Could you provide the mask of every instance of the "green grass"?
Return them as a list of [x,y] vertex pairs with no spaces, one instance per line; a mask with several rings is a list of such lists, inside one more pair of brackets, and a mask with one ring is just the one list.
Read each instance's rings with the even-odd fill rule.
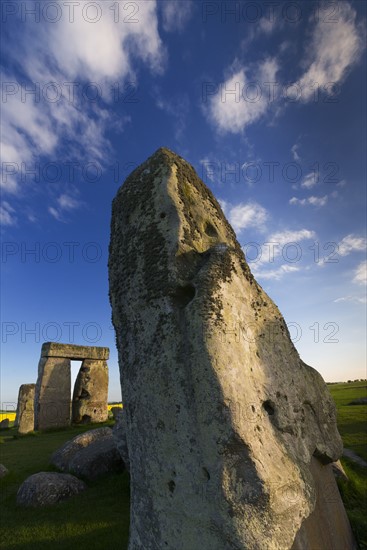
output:
[[367,389],[366,382],[354,382],[347,384],[341,384],[329,385],[329,389],[337,407],[337,416],[338,428],[343,440],[345,447],[352,450],[367,462],[367,436],[366,432],[367,420],[367,405],[347,405],[352,401],[358,398],[366,397],[367,393]]
[[[344,447],[352,450],[358,455],[367,461],[366,434],[367,405],[348,405],[352,400],[366,396],[366,382],[352,382],[354,383],[329,385],[329,389],[335,401],[337,409],[338,428],[343,440]],[[341,462],[349,478],[348,482],[338,480],[338,484],[351,525],[361,550],[367,550],[367,522],[366,518],[367,500],[367,469],[359,466],[347,458],[342,458]]]
[[[108,548],[127,548],[129,523],[129,479],[127,473],[115,474],[87,484],[88,488],[84,493],[51,507],[34,509],[21,508],[15,504],[16,494],[21,483],[30,475],[37,472],[53,470],[49,465],[50,455],[66,441],[92,427],[84,425],[79,427],[39,434],[31,434],[14,439],[15,429],[5,430],[1,433],[5,444],[0,446],[0,462],[6,465],[11,472],[0,481],[0,548],[8,550],[68,550],[76,548],[80,550]],[[98,426],[111,425],[111,421]]]
[[[52,507],[33,509],[18,508],[15,503],[16,493],[21,483],[30,475],[37,472],[52,470],[49,464],[50,455],[66,441],[92,427],[85,425],[62,430],[17,436],[14,427],[1,431],[0,462],[8,467],[10,474],[0,481],[0,548],[5,550],[53,550],[117,548],[123,550],[127,548],[129,523],[129,478],[126,472],[109,476],[94,482],[88,482],[88,488],[84,493]],[[348,406],[351,401],[366,395],[366,381],[357,383],[328,385],[336,404],[338,416],[338,426],[345,446],[367,461],[366,436],[366,419],[367,405]],[[349,482],[337,481],[354,532],[361,550],[367,550],[366,491],[367,469],[359,466],[348,459],[342,458],[342,463],[349,478]],[[111,421],[102,425],[113,425]]]

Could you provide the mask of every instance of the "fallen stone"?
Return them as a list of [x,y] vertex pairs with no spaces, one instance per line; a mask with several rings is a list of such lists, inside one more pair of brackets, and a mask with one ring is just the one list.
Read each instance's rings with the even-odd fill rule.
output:
[[5,418],[7,419],[2,420],[0,423],[0,429],[5,429],[9,428],[9,419]]
[[326,549],[335,543],[334,531],[353,548],[350,527],[346,515],[338,527],[342,504],[335,508],[324,499],[321,504],[317,494],[326,490],[333,473],[325,465],[337,460],[342,452],[342,442],[337,430],[335,405],[321,375],[301,360],[294,346],[282,315],[251,274],[242,250],[217,201],[187,162],[167,149],[160,149],[128,177],[113,201],[109,265],[110,297],[118,350],[131,480],[130,549],[159,550],[172,547],[176,550],[289,549],[295,544],[314,550],[313,525],[320,506],[326,507],[317,527]]
[[18,505],[30,507],[40,507],[52,505],[78,494],[87,488],[84,482],[69,474],[64,474],[53,472],[41,472],[28,477],[22,484],[17,493],[16,501]]
[[108,427],[104,427],[88,431],[78,435],[66,443],[51,455],[51,464],[62,471],[70,471],[70,464],[75,455],[80,451],[98,440],[104,440],[112,439],[112,429]]
[[74,455],[69,464],[69,471],[78,476],[90,480],[94,480],[102,476],[112,473],[122,472],[124,469],[124,464],[118,451],[113,436],[95,441],[86,447],[80,450]]
[[18,402],[17,407],[16,418],[14,426],[18,428],[18,432],[22,434],[28,433],[34,430],[34,408],[35,388],[35,384],[24,384],[19,387]]
[[9,472],[7,468],[2,464],[0,464],[0,479],[6,476]]
[[129,472],[130,470],[129,456],[128,452],[126,436],[126,416],[123,409],[120,408],[117,414],[114,426],[112,428],[115,444],[121,457],[127,471]]
[[350,406],[357,405],[363,405],[367,404],[367,397],[361,397],[363,398],[358,398],[354,400],[347,404]]

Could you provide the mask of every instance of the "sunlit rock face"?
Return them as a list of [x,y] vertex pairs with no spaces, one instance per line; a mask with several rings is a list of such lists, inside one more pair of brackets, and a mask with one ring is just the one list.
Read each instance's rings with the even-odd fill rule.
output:
[[[293,344],[281,313],[252,276],[234,232],[213,195],[185,160],[166,149],[160,149],[127,178],[113,202],[109,267],[111,305],[119,355],[126,444],[129,456],[131,481],[131,517],[129,550],[163,550],[290,549],[298,533],[304,534],[303,522],[315,509],[320,481],[310,469],[311,461],[316,461],[321,472],[341,456],[342,444],[336,425],[335,407],[322,377],[312,368],[302,362]],[[296,549],[307,548],[307,534]]]

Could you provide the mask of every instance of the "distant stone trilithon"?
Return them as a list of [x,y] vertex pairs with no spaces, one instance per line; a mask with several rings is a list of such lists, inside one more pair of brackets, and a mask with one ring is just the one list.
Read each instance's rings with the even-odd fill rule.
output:
[[[108,419],[107,395],[108,391],[108,373],[107,360],[109,356],[109,349],[103,347],[83,346],[55,343],[45,343],[42,347],[41,356],[38,367],[38,378],[35,393],[35,429],[40,430],[51,428],[68,426],[72,422],[102,422]],[[71,405],[71,360],[83,360],[81,368],[74,389],[73,401]]]
[[118,347],[125,426],[122,431],[130,462],[131,490],[130,550],[223,550],[310,549],[337,550],[353,548],[353,536],[329,464],[339,459],[343,445],[337,430],[335,407],[326,385],[318,372],[302,362],[293,344],[281,313],[253,277],[234,233],[215,198],[188,163],[167,149],[160,149],[129,176],[118,192],[113,204],[109,265],[110,295]]

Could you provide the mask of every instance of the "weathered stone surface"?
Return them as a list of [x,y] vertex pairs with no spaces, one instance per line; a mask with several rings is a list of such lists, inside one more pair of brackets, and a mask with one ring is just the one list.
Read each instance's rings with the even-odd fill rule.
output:
[[70,467],[70,463],[74,456],[81,450],[87,447],[94,442],[103,439],[112,439],[112,429],[108,427],[103,427],[85,432],[78,435],[66,443],[56,451],[55,451],[51,457],[51,464],[53,465],[62,471],[69,471]]
[[109,356],[109,348],[93,346],[84,346],[69,344],[65,344],[54,342],[47,342],[42,345],[41,356],[44,357],[60,357],[67,358],[71,360],[87,359],[102,360],[108,360]]
[[71,460],[69,466],[69,471],[80,477],[90,480],[93,480],[110,473],[122,472],[124,469],[124,464],[117,448],[113,437],[96,440],[89,445],[76,453]]
[[109,473],[123,471],[124,467],[121,457],[117,449],[111,428],[106,427],[89,431],[79,435],[65,444],[52,455],[51,460],[51,464],[64,471],[92,480]]
[[0,479],[6,476],[8,473],[9,472],[7,468],[2,464],[0,464]]
[[84,482],[69,474],[62,474],[54,472],[40,472],[29,477],[23,482],[18,491],[16,500],[18,505],[30,507],[40,507],[52,505],[78,494],[87,488]]
[[106,361],[98,360],[84,360],[77,377],[74,388],[72,407],[72,422],[77,423],[102,422],[107,421],[108,415],[108,367]]
[[349,522],[334,476],[332,469],[332,465],[322,465],[318,460],[312,457],[310,468],[315,482],[317,498],[314,510],[309,517],[304,520],[292,547],[292,550],[358,550],[350,527]]
[[115,425],[114,425],[112,430],[116,446],[119,452],[124,464],[127,471],[130,471],[129,453],[128,452],[126,436],[126,419],[124,409],[120,409],[116,417]]
[[9,418],[8,420],[7,418],[0,421],[0,429],[5,429],[9,428]]
[[14,425],[18,428],[18,432],[23,434],[34,430],[34,408],[35,388],[35,384],[22,384],[19,389],[17,409],[16,415],[16,419]]
[[[129,549],[160,550],[167,547],[177,550],[290,549],[299,532],[304,549],[310,543],[304,521],[317,509],[317,491],[330,481],[320,465],[337,460],[343,450],[337,429],[334,403],[321,376],[301,360],[293,344],[281,313],[252,276],[234,232],[226,220],[216,200],[188,163],[168,150],[162,148],[130,175],[118,192],[113,204],[109,265],[110,295],[118,348],[131,480],[131,516]],[[330,520],[326,533],[330,533],[338,518],[330,511],[320,518],[320,530]],[[319,476],[315,477],[313,456],[318,458]],[[348,540],[349,526],[344,522],[343,540]]]
[[70,398],[71,392],[71,384],[70,359],[54,357],[41,357],[39,362],[38,371],[38,378],[35,390],[35,430],[44,430],[50,428],[70,426],[71,414],[71,402]]

